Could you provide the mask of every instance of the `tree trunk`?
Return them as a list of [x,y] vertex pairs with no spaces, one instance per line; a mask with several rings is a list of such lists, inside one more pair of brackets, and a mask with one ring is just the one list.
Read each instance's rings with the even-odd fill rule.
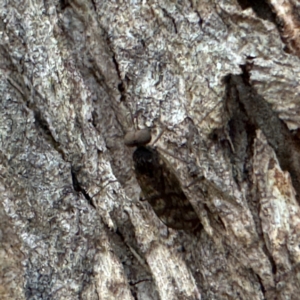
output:
[[[300,253],[300,173],[299,92],[300,52],[296,0],[275,1],[122,1],[78,0],[74,1],[4,0],[0,2],[0,89],[1,93],[0,124],[0,186],[1,190],[0,221],[0,299],[243,299],[299,299]],[[152,141],[146,146],[148,139],[146,127],[151,129]],[[136,149],[148,149],[148,157]]]

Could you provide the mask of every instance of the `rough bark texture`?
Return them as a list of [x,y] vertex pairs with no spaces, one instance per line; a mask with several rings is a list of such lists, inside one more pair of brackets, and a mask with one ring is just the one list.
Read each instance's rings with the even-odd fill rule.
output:
[[[296,0],[275,1],[219,0],[148,1],[52,0],[1,0],[0,5],[0,220],[0,299],[11,299],[299,299],[300,255],[300,126],[299,77],[300,72],[299,5]],[[201,224],[192,230],[169,229],[157,216],[148,201],[140,201],[140,189],[133,167],[133,148],[126,147],[123,140],[126,132],[146,127],[152,127],[152,141],[158,138],[154,146],[165,162],[159,169],[168,184],[168,192],[161,192],[163,201],[172,196],[171,209],[178,209],[172,193],[172,181],[177,183],[174,191],[183,198],[192,215],[196,213]],[[160,183],[158,193],[164,188]]]

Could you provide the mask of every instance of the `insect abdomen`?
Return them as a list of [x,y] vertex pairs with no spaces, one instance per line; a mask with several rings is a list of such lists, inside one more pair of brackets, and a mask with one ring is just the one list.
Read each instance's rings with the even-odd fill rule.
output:
[[181,188],[180,183],[171,167],[155,148],[141,146],[136,149],[133,154],[133,158],[137,180],[147,201],[149,202],[156,214],[166,226],[176,229],[183,229],[187,230],[194,229],[199,223],[199,218]]

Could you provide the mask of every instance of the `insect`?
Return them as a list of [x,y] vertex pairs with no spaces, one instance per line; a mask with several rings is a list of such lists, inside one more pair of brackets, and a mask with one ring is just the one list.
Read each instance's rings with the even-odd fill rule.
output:
[[196,213],[182,190],[180,183],[168,161],[159,153],[155,147],[151,146],[146,146],[151,140],[151,132],[149,128],[133,131],[126,134],[124,140],[127,147],[137,147],[133,154],[134,166],[137,180],[141,188],[144,197],[152,207],[156,214],[165,225],[171,228],[181,230],[191,230],[197,227],[200,222]]

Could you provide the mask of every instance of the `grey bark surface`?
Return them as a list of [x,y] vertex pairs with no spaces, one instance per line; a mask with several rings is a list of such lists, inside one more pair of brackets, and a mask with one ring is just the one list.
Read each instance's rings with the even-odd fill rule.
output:
[[[300,172],[299,29],[297,0],[241,1],[102,1],[2,0],[0,4],[0,291],[1,299],[241,299],[299,299],[300,253]],[[149,202],[140,200],[141,191],[133,167],[133,148],[125,147],[124,134],[146,127],[152,128],[152,147],[163,157],[162,172],[176,177],[174,190],[185,195],[201,224],[193,229],[179,230],[168,227],[158,218]],[[179,215],[180,209],[175,200],[171,207]]]

